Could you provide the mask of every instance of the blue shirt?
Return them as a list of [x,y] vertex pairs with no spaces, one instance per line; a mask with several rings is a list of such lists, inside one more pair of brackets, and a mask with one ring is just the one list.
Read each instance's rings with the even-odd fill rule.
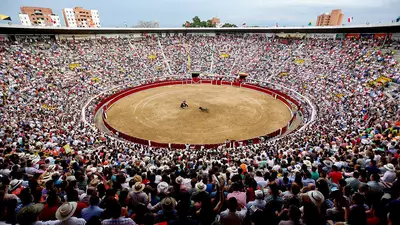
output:
[[102,213],[104,210],[97,206],[90,206],[87,208],[82,209],[81,214],[82,218],[86,220],[84,221],[87,221],[94,216],[96,216],[100,217]]

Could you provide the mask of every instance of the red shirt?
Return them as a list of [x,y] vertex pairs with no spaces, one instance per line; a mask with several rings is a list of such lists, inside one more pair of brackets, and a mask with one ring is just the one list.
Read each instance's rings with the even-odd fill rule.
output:
[[52,206],[50,207],[46,204],[45,204],[43,209],[40,213],[39,216],[39,220],[42,221],[56,220],[56,219],[55,215],[58,208],[58,205]]
[[342,173],[338,171],[333,171],[329,173],[329,177],[330,177],[333,183],[337,184],[340,182],[338,181],[342,179]]
[[84,203],[82,202],[77,202],[77,207],[75,212],[74,215],[75,216],[79,218],[80,218],[82,209],[89,207]]
[[380,223],[380,222],[379,218],[375,217],[370,217],[372,218],[367,218],[367,225],[379,225]]

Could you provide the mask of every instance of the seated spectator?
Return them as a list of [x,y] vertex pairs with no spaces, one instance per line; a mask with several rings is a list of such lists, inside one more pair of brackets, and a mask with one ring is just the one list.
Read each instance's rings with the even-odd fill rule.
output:
[[81,214],[83,219],[85,219],[85,221],[89,221],[93,216],[101,217],[102,214],[104,210],[99,207],[98,206],[99,202],[100,202],[99,198],[95,195],[92,195],[90,198],[90,206],[86,208],[82,209],[82,210]]
[[59,202],[60,200],[55,191],[50,191],[52,192],[47,192],[47,196],[46,203],[41,211],[39,215],[39,220],[42,221],[56,220],[56,219],[55,215],[59,207]]
[[66,202],[60,206],[57,211],[55,215],[57,219],[56,221],[52,221],[51,224],[54,225],[59,225],[63,224],[74,225],[72,224],[78,225],[82,225],[86,224],[86,221],[83,219],[75,217],[74,215],[77,208],[77,203],[75,202]]
[[21,225],[35,225],[38,220],[38,216],[43,208],[44,207],[43,204],[37,203],[39,204],[33,204],[22,208],[17,214],[17,222]]
[[108,218],[102,221],[102,225],[136,225],[136,224],[131,218],[127,218],[121,217],[121,206],[116,199],[112,198],[110,198],[107,202],[107,206],[106,210],[107,212]]

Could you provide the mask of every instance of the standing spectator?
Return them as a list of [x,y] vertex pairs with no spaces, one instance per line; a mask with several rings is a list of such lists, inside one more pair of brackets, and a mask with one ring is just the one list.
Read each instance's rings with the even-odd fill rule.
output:
[[228,207],[225,211],[221,212],[221,220],[222,224],[229,225],[240,225],[245,218],[247,211],[246,207],[242,205],[239,204],[235,197],[231,197],[228,201]]

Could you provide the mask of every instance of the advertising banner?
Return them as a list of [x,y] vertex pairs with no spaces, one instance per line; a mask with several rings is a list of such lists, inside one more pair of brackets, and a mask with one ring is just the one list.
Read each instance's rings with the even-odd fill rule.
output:
[[362,36],[358,33],[349,33],[351,34],[347,34],[346,37],[348,39],[360,39],[360,36]]
[[[373,35],[375,36],[372,38],[377,39],[385,39],[386,38],[388,34],[384,33],[378,33]],[[389,37],[390,39],[390,36]]]
[[363,39],[372,39],[374,35],[375,34],[362,34],[359,36]]
[[342,33],[338,33],[337,35],[336,33],[336,39],[344,39],[346,34]]

